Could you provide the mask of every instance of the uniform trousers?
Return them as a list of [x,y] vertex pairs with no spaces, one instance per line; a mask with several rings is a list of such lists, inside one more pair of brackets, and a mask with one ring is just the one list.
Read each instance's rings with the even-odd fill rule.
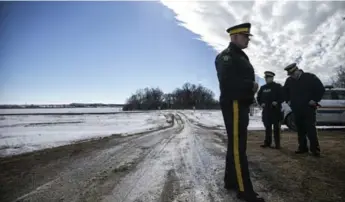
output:
[[265,128],[265,138],[264,145],[271,146],[272,142],[272,124],[273,126],[274,139],[275,145],[276,147],[280,147],[280,142],[281,124],[280,122],[281,116],[280,112],[281,113],[279,108],[277,109],[264,108],[262,114],[262,120],[264,124]]
[[254,194],[253,186],[250,177],[246,152],[247,144],[247,129],[249,122],[249,116],[250,104],[236,100],[231,100],[229,101],[223,101],[220,103],[228,138],[225,171],[224,181],[226,186],[236,189],[240,193],[244,193],[249,195]]
[[292,108],[294,116],[298,134],[298,143],[299,145],[298,150],[303,151],[308,151],[307,140],[307,136],[310,142],[310,151],[314,153],[320,153],[320,148],[317,134],[316,123],[316,109],[313,107],[309,106],[305,106],[305,107]]

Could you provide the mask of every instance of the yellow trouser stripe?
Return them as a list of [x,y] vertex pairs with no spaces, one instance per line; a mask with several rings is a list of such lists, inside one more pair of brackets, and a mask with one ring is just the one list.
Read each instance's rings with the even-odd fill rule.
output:
[[244,188],[242,176],[240,161],[239,150],[239,112],[238,101],[236,100],[234,101],[233,102],[233,149],[234,157],[235,167],[239,189],[240,192],[244,192]]

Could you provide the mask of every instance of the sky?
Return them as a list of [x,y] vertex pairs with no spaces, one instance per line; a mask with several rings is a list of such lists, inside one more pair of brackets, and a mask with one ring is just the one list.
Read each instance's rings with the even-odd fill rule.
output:
[[115,2],[0,2],[0,104],[59,104],[76,102],[91,103],[124,103],[128,97],[138,89],[149,87],[159,87],[166,93],[170,92],[186,83],[201,84],[214,92],[216,100],[220,96],[214,61],[217,53],[228,46],[229,37],[225,31],[227,27],[247,21],[252,22],[252,31],[254,35],[246,51],[258,76],[262,76],[264,71],[268,70],[276,72],[276,80],[283,84],[286,78],[283,68],[293,62],[298,62],[300,68],[314,73],[327,83],[338,65],[344,64],[345,58],[345,2],[282,2],[267,1],[245,2],[164,1],[158,2]]

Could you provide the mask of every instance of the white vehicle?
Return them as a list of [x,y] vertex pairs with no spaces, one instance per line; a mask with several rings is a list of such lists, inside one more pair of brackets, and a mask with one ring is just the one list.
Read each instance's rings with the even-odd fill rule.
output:
[[[320,107],[318,107],[316,117],[317,125],[328,126],[345,126],[345,88],[334,88],[331,86],[325,86],[325,92],[321,101],[320,102]],[[284,102],[282,105],[282,110],[284,113],[284,117],[283,124],[287,125],[288,128],[292,130],[297,131],[293,115],[291,109],[288,104]]]

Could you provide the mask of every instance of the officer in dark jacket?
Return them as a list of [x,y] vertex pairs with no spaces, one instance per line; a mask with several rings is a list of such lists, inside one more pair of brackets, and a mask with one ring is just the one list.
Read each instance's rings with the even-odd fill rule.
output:
[[273,123],[274,133],[275,148],[280,150],[280,130],[281,126],[280,123],[282,116],[281,107],[282,109],[282,102],[284,101],[283,96],[283,90],[281,85],[275,82],[274,83],[274,79],[275,73],[269,71],[264,72],[265,76],[266,84],[262,86],[258,92],[257,99],[258,104],[263,108],[262,115],[262,120],[264,124],[265,128],[265,139],[264,144],[260,147],[271,147],[272,139],[272,125]]
[[219,82],[220,92],[220,104],[226,128],[228,139],[228,146],[227,150],[225,174],[224,180],[226,189],[231,190],[235,190],[238,192],[237,197],[249,202],[261,202],[265,201],[254,192],[248,169],[248,164],[246,152],[247,140],[247,129],[249,122],[249,109],[254,100],[254,95],[258,89],[258,85],[255,81],[255,77],[254,70],[250,62],[248,56],[241,50],[248,46],[251,23],[245,23],[226,29],[231,38],[231,42],[227,48],[217,55],[215,61],[215,65]]
[[307,153],[308,151],[306,134],[310,142],[310,149],[311,153],[315,156],[320,156],[320,148],[318,139],[317,135],[316,124],[316,111],[318,104],[322,98],[325,91],[325,89],[322,83],[318,77],[314,74],[305,72],[297,67],[296,63],[288,65],[285,69],[289,76],[286,80],[284,85],[285,97],[285,101],[289,104],[291,108],[295,118],[295,122],[298,132],[298,150],[294,152],[297,154]]

